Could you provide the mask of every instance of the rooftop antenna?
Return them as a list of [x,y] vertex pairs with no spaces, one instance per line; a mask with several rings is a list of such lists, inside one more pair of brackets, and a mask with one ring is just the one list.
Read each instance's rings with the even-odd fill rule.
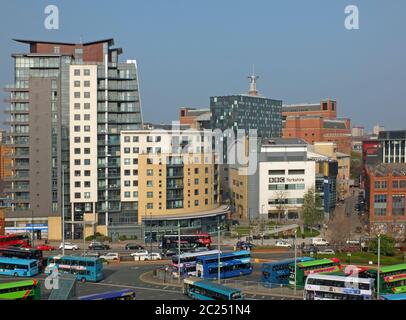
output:
[[80,35],[80,39],[79,44],[82,45],[83,45],[83,35]]
[[256,81],[259,77],[260,76],[255,76],[254,68],[254,64],[252,67],[252,75],[250,76],[248,76],[248,78],[250,81],[249,95],[254,96],[258,96],[258,92],[256,88]]

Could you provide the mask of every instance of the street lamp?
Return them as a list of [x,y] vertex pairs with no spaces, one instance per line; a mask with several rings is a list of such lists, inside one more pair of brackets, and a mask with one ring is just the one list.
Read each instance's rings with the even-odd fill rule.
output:
[[181,274],[180,269],[181,271],[180,258],[180,253],[181,249],[180,245],[181,241],[180,228],[180,222],[178,219],[178,282],[180,282]]
[[294,264],[295,268],[294,273],[294,284],[295,282],[294,288],[294,292],[296,296],[296,291],[297,287],[296,283],[297,279],[297,248],[296,244],[297,238],[297,229],[295,229],[294,233],[295,237],[294,240],[294,256],[295,254],[294,260]]
[[221,282],[221,278],[220,280],[221,274],[221,263],[220,246],[220,225],[219,223],[217,228],[218,230],[218,281],[219,285]]
[[378,233],[378,261],[377,278],[377,300],[379,300],[380,294],[380,249],[381,241],[380,237],[381,237],[380,233]]

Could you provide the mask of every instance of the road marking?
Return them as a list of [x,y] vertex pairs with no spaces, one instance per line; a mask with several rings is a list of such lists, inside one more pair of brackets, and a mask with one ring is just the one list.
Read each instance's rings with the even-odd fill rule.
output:
[[153,288],[143,287],[127,285],[108,284],[104,283],[94,283],[88,282],[87,284],[103,286],[120,287],[125,288],[129,288],[143,290],[149,290],[166,292],[179,293],[181,293],[181,290],[176,290],[178,291],[173,290],[169,290],[160,288],[161,289]]

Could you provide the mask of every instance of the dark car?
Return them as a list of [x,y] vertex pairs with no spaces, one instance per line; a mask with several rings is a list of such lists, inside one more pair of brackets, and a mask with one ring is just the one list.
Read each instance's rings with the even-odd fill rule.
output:
[[255,246],[254,244],[242,241],[238,241],[240,242],[237,242],[236,247],[238,250],[252,250]]
[[125,249],[128,250],[144,250],[145,248],[141,245],[140,245],[133,243],[128,243],[127,245],[126,243]]
[[316,253],[320,250],[315,246],[311,245],[309,246],[304,246],[302,249],[302,253],[304,254],[315,253]]
[[240,224],[238,220],[232,220],[231,223],[231,225],[239,225]]
[[[168,257],[170,257],[178,254],[179,253],[179,249],[177,248],[171,248],[167,250],[166,249],[165,255]],[[180,254],[184,253],[181,249]]]
[[93,241],[88,245],[89,249],[94,250],[109,250],[110,248],[109,246],[97,241]]

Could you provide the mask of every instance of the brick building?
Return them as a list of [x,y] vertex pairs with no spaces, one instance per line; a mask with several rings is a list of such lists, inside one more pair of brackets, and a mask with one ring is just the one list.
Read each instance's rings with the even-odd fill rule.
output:
[[366,165],[366,179],[365,183],[366,197],[366,201],[369,211],[369,220],[371,233],[378,233],[387,234],[393,236],[401,241],[405,241],[406,231],[405,198],[406,196],[406,164],[401,163],[387,164],[383,164],[376,165]]

